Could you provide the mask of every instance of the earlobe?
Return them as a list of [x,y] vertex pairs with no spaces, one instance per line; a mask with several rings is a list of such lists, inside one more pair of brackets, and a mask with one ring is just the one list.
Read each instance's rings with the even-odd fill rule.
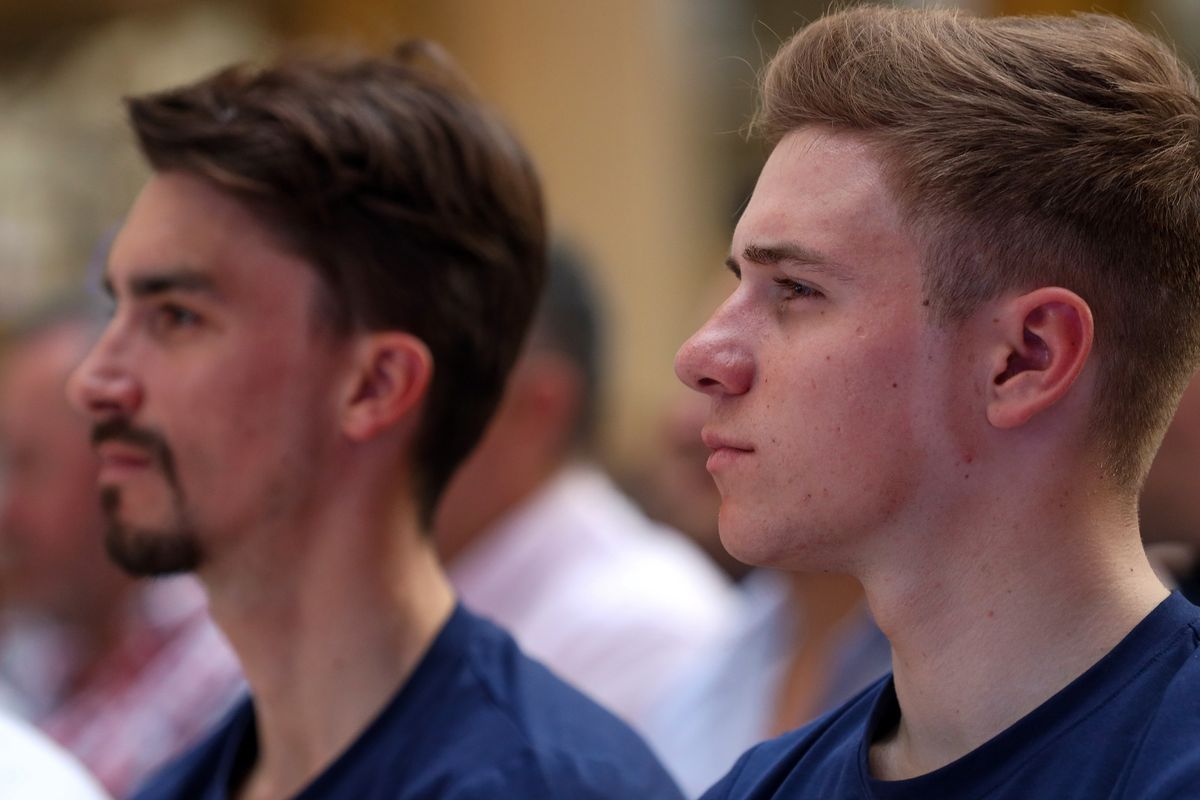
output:
[[425,343],[410,334],[398,332],[384,332],[364,336],[354,360],[354,372],[343,410],[342,427],[347,436],[354,441],[366,441],[407,419],[412,419],[426,393],[433,369],[432,357]]
[[1023,425],[1039,413],[1053,406],[1063,398],[1082,372],[1092,348],[1094,325],[1090,309],[1085,301],[1073,292],[1057,287],[1045,287],[1004,302],[995,319],[997,333],[999,337],[992,365],[992,384],[989,389],[987,412],[989,423],[997,428],[1006,429]]

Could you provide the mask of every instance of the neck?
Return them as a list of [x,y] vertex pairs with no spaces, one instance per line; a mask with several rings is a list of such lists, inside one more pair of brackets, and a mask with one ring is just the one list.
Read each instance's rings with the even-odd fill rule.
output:
[[902,716],[897,728],[871,747],[871,767],[878,779],[901,779],[929,772],[970,752],[1049,699],[1108,652],[1168,594],[1148,564],[1137,533],[1135,504],[1097,494],[1038,506],[1038,513],[989,518],[981,514],[965,515],[951,526],[928,526],[941,532],[911,537],[890,555],[887,570],[870,571],[862,578],[875,619],[892,642],[894,679]]
[[246,536],[247,547],[201,575],[209,590],[211,611],[238,654],[254,698],[258,736],[258,760],[244,784],[242,797],[292,796],[330,764],[358,736],[408,678],[452,611],[455,599],[429,541],[417,522],[412,503],[366,503],[350,489],[343,501],[326,503],[308,525],[294,525],[283,535]]

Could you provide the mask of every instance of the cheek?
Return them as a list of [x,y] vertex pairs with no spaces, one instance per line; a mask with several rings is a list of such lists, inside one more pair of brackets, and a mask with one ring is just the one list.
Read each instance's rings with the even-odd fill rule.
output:
[[814,348],[815,364],[778,386],[771,405],[784,410],[788,424],[768,435],[777,440],[785,431],[791,440],[777,443],[782,457],[774,483],[790,495],[800,511],[808,504],[851,501],[893,511],[901,504],[912,472],[919,469],[923,449],[916,431],[931,389],[924,378],[924,356],[909,337],[890,336],[853,342],[854,348]]

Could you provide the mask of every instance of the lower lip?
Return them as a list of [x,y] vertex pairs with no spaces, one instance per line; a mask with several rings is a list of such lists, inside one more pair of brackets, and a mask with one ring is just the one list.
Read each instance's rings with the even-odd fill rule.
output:
[[724,447],[713,451],[707,460],[706,465],[709,472],[713,472],[732,465],[750,455],[754,451]]

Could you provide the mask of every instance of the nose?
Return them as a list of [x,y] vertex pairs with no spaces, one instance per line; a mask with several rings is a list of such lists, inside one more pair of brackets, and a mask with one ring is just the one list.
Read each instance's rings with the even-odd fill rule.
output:
[[139,408],[143,399],[143,390],[139,381],[126,362],[119,354],[110,332],[106,332],[71,374],[68,380],[66,389],[69,402],[79,411],[97,420],[120,416],[132,416]]
[[722,395],[734,396],[743,394],[751,388],[754,377],[754,362],[745,340],[745,331],[740,331],[726,312],[729,302],[715,312],[711,319],[685,342],[677,353],[674,366],[677,377],[691,389],[714,397]]

